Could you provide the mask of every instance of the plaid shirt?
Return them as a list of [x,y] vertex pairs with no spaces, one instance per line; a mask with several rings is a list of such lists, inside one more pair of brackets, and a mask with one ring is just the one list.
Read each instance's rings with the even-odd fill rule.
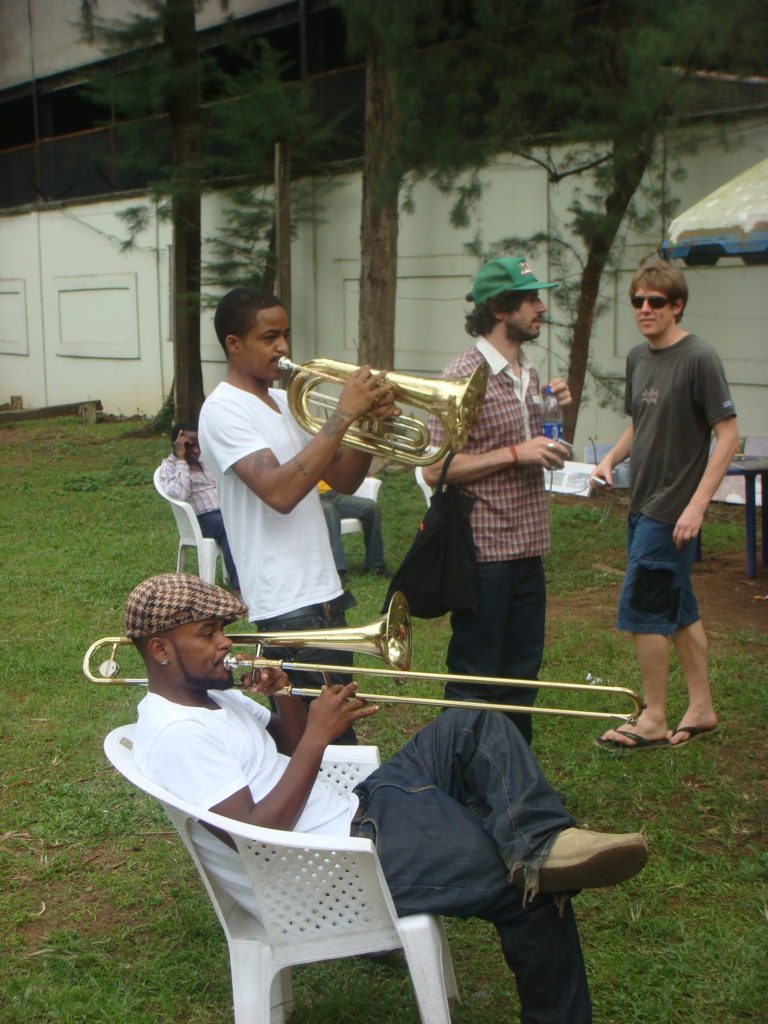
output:
[[219,509],[219,502],[214,478],[203,462],[200,460],[200,470],[191,471],[188,463],[183,459],[177,459],[173,454],[164,459],[160,467],[160,481],[166,493],[171,497],[188,502],[191,506],[196,516]]
[[[549,513],[542,469],[538,466],[510,465],[478,480],[461,485],[461,489],[475,498],[471,522],[479,562],[505,561],[546,554],[549,549]],[[470,455],[520,443],[541,433],[541,406],[538,374],[525,354],[521,352],[521,365],[528,371],[529,379],[525,397],[528,431],[521,401],[516,393],[513,378],[506,370],[507,365],[502,356],[483,338],[477,344],[459,356],[444,369],[442,376],[447,379],[468,375],[486,359],[490,367],[487,391],[480,416],[461,453]],[[429,418],[429,430],[434,443],[441,444],[444,434],[442,424],[434,417]]]

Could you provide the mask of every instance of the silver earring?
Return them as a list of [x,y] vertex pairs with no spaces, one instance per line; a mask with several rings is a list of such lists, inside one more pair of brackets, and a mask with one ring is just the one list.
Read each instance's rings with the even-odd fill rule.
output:
[[165,660],[161,660],[161,665],[166,666],[169,664],[169,660],[167,659],[163,659]]

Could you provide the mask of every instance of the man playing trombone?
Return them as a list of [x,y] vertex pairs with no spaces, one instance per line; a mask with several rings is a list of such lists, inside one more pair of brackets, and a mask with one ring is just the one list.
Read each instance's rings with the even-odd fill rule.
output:
[[[365,477],[372,455],[340,446],[348,427],[362,414],[387,419],[396,413],[391,393],[367,366],[355,371],[343,387],[336,409],[314,437],[305,431],[290,412],[284,392],[274,387],[283,375],[277,361],[291,353],[287,310],[276,296],[256,288],[234,288],[219,303],[213,323],[227,360],[227,376],[205,401],[199,417],[199,439],[203,457],[213,473],[249,619],[267,632],[345,626],[343,590],[335,566],[317,487],[322,478],[340,493],[353,493]],[[351,727],[338,742],[354,743]],[[335,654],[340,664],[349,660],[348,654]],[[302,652],[303,660],[312,660],[313,652]]]
[[[399,915],[423,912],[490,920],[498,930],[505,959],[515,975],[523,1024],[588,1024],[592,1018],[589,992],[570,895],[580,888],[610,886],[634,876],[647,862],[647,844],[642,834],[608,835],[578,829],[545,779],[527,745],[505,715],[472,709],[450,709],[434,720],[345,797],[317,779],[324,751],[331,739],[379,709],[355,698],[356,683],[330,685],[309,707],[284,691],[288,680],[279,668],[254,671],[249,688],[272,701],[273,712],[233,689],[233,676],[225,661],[233,645],[222,628],[247,610],[235,596],[194,576],[167,574],[144,581],[133,590],[126,603],[126,634],[137,646],[147,667],[149,692],[140,704],[133,756],[142,773],[184,800],[235,820],[269,828],[369,838],[374,842]],[[216,832],[198,844],[208,869],[241,905],[256,913],[239,857],[226,833]]]

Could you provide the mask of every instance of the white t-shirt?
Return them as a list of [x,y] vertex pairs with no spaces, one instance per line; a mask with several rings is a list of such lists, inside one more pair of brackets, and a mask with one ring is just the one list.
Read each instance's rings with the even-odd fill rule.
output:
[[[209,695],[220,708],[216,710],[177,704],[155,693],[148,693],[139,704],[133,755],[136,763],[143,774],[186,802],[210,809],[245,786],[250,787],[255,803],[264,798],[279,781],[290,759],[278,751],[273,739],[266,730],[271,714],[266,708],[235,690],[209,691]],[[347,837],[357,805],[355,794],[341,795],[325,782],[316,780],[294,831]],[[236,901],[258,916],[250,885],[244,874],[238,854],[201,825],[194,825],[194,838],[206,866]]]
[[268,393],[281,410],[279,414],[255,395],[222,381],[205,401],[200,414],[198,436],[203,459],[215,477],[219,501],[229,542],[237,569],[242,596],[249,609],[249,618],[255,622],[285,614],[308,605],[326,602],[340,595],[342,590],[334,564],[327,527],[316,487],[287,515],[276,512],[252,492],[233,471],[233,464],[258,450],[270,449],[281,464],[291,461],[309,442],[312,436],[302,429],[289,410],[285,392],[271,388]]

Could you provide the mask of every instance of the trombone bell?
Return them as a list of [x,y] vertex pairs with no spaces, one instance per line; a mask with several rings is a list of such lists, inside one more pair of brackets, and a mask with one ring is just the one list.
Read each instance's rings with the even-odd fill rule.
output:
[[[488,366],[484,363],[469,376],[453,380],[430,379],[385,370],[385,378],[397,404],[413,406],[439,418],[443,424],[444,440],[440,447],[431,444],[426,424],[416,416],[401,415],[389,421],[379,420],[369,416],[358,417],[345,433],[343,444],[373,455],[412,465],[429,465],[442,459],[450,450],[457,451],[462,448],[480,413],[487,383]],[[291,373],[286,390],[289,406],[294,416],[308,432],[316,434],[337,408],[338,398],[318,390],[324,382],[343,386],[358,366],[322,357],[300,365],[284,357],[277,362],[280,368]]]
[[276,632],[260,632],[253,634],[229,634],[234,646],[259,644],[268,647],[301,648],[314,647],[329,650],[339,650],[368,655],[379,658],[392,669],[405,670],[410,668],[412,653],[412,636],[409,610],[406,598],[399,592],[394,592],[385,617],[365,626],[312,630]]

